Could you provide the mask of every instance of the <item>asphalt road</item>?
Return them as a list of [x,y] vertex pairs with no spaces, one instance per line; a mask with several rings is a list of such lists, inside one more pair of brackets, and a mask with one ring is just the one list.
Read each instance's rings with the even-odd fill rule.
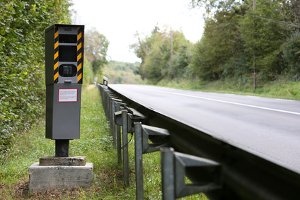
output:
[[150,86],[109,84],[109,87],[121,94],[148,108],[188,125],[196,129],[206,133],[220,140],[261,157],[300,174],[300,101],[264,98],[251,96],[243,96],[239,95],[199,92]]

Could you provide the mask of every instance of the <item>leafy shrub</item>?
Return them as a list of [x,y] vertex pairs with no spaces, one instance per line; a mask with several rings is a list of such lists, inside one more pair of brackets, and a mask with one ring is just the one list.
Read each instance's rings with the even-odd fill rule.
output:
[[282,46],[283,55],[284,59],[288,66],[288,71],[291,75],[294,80],[300,80],[300,34],[299,32],[295,32]]
[[68,9],[70,4],[67,0],[31,0],[27,1],[23,0],[2,0],[0,3],[0,70],[1,77],[0,88],[0,152],[1,154],[7,150],[15,133],[21,131],[28,129],[34,120],[43,113],[43,106],[45,94],[44,81],[44,29],[48,26],[55,23],[66,23],[70,22],[70,18]]

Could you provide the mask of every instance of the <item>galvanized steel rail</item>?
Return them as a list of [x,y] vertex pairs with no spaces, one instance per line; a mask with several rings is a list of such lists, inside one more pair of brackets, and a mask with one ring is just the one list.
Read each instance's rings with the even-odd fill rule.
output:
[[[136,186],[137,188],[136,199],[144,199],[143,192],[143,181],[142,154],[152,152],[161,149],[162,181],[162,187],[163,199],[173,199],[200,192],[204,192],[212,199],[295,199],[299,198],[300,190],[300,175],[268,161],[211,137],[205,133],[201,132],[161,114],[155,112],[118,93],[107,86],[107,80],[102,84],[98,85],[102,98],[104,108],[106,115],[109,120],[115,147],[117,148],[118,156],[118,162],[123,164],[123,178],[125,187],[129,185],[129,176],[128,153],[127,145],[128,143],[128,133],[135,133],[135,160]],[[194,183],[191,185],[185,185],[184,180],[185,175]],[[120,126],[122,126],[122,140],[121,137]],[[147,143],[149,139],[152,140],[152,144]]]

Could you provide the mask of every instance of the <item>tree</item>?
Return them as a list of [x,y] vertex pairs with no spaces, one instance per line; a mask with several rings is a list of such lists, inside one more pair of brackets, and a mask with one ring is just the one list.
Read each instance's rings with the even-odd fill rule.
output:
[[104,35],[100,33],[95,29],[91,29],[86,32],[85,37],[85,54],[86,58],[91,64],[94,75],[95,74],[100,71],[102,66],[107,63],[107,59],[106,59],[109,42],[108,41]]
[[[239,22],[241,15],[236,13],[234,9],[233,11],[222,11],[215,13],[214,18],[210,18],[206,19],[205,29],[201,41],[196,44],[193,52],[192,62],[192,66],[194,73],[198,75],[199,78],[206,80],[217,80],[224,77],[232,77],[239,74],[240,75],[241,71],[244,71],[246,66],[241,63],[240,58],[243,58],[244,56],[243,46],[244,44],[241,38],[239,27]],[[241,70],[237,70],[237,68],[241,68]]]
[[170,79],[179,78],[183,76],[185,69],[189,64],[191,55],[191,44],[184,36],[182,32],[176,31],[160,31],[158,27],[155,27],[151,33],[151,35],[142,40],[138,36],[138,43],[131,45],[137,56],[142,60],[140,68],[140,73],[142,77],[156,82],[164,78]]
[[279,23],[285,20],[286,16],[284,10],[282,6],[282,0],[275,0],[271,2],[262,0],[257,0],[255,10],[252,9],[252,1],[246,1],[250,8],[245,15],[240,21],[240,26],[241,36],[245,44],[245,50],[248,56],[249,65],[255,67],[257,72],[260,73],[263,79],[273,79],[282,72],[283,68],[281,64],[280,57],[280,47],[291,32],[289,28],[286,23]]
[[216,13],[225,12],[229,12],[238,8],[242,5],[242,2],[239,0],[191,0],[191,3],[193,7],[199,6],[200,7],[204,7],[206,11],[206,15],[205,13],[206,18],[213,18]]
[[283,57],[287,65],[287,73],[290,73],[290,75],[293,79],[294,80],[300,80],[300,33],[298,32],[296,32],[282,45]]

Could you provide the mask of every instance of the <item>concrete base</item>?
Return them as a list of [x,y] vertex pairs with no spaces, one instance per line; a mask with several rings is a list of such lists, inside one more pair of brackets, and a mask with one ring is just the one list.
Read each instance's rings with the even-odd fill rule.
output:
[[39,165],[42,166],[85,166],[86,164],[85,157],[83,156],[76,156],[74,157],[44,157],[39,159]]
[[93,163],[86,163],[85,166],[40,166],[38,162],[33,164],[29,168],[29,192],[43,192],[54,189],[57,190],[70,189],[80,187],[87,187],[91,186],[93,179]]

